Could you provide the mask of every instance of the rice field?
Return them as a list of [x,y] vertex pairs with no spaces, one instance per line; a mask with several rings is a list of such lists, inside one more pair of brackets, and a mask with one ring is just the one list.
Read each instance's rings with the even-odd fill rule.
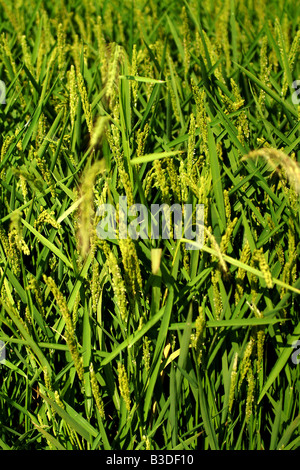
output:
[[[103,450],[107,451],[292,450],[300,449],[300,302],[299,256],[300,132],[300,3],[278,0],[130,1],[84,0],[80,2],[39,0],[0,0],[0,447],[4,450]],[[151,237],[152,206],[177,207],[182,216],[190,206],[194,234],[201,225],[202,241],[189,237],[171,221],[168,237]],[[114,236],[101,237],[99,229],[110,226],[98,207],[114,207]],[[121,206],[124,201],[132,210],[127,216],[136,236],[122,236]],[[195,219],[197,206],[202,208],[202,220]],[[143,207],[139,219],[134,209]]]

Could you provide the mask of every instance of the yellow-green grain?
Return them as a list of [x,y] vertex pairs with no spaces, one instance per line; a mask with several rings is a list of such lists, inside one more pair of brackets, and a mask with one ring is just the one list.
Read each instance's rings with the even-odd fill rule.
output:
[[124,365],[120,363],[118,363],[117,370],[118,380],[120,393],[125,403],[127,411],[130,412],[131,406],[129,383],[127,373]]
[[91,362],[89,369],[90,375],[90,379],[93,397],[94,397],[97,408],[102,419],[105,419],[105,413],[103,400],[100,391],[100,389],[97,378],[95,373],[93,364]]

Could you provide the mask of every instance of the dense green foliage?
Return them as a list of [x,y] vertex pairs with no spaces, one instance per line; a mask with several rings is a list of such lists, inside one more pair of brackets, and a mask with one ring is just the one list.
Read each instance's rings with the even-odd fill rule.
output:
[[[180,2],[149,1],[95,2],[40,1],[22,0],[15,2],[0,1],[0,78],[2,82],[0,112],[0,339],[6,347],[6,357],[0,365],[0,446],[4,449],[225,449],[295,449],[300,447],[299,380],[295,343],[300,337],[298,260],[299,254],[300,121],[299,100],[294,82],[300,78],[298,56],[300,48],[299,4],[288,1],[213,0]],[[204,204],[204,247],[188,251],[183,239],[127,239],[101,240],[96,236],[97,208],[102,202],[118,206],[119,196],[126,196],[129,204]]]

